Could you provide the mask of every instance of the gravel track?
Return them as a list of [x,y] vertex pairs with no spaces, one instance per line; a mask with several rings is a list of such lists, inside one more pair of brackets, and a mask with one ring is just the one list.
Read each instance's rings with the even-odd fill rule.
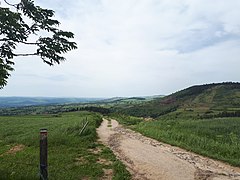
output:
[[224,163],[204,157],[177,147],[166,144],[144,136],[139,133],[133,131],[125,128],[118,124],[117,120],[108,120],[104,119],[97,131],[101,142],[110,147],[116,156],[124,163],[131,174],[133,179],[154,180],[240,180],[240,168],[233,167]]

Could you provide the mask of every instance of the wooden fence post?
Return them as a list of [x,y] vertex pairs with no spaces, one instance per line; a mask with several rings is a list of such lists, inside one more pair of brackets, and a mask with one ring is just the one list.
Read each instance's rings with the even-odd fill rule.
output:
[[48,168],[47,161],[48,157],[47,159],[48,154],[47,150],[48,146],[47,139],[47,129],[40,129],[40,180],[47,180],[48,178]]

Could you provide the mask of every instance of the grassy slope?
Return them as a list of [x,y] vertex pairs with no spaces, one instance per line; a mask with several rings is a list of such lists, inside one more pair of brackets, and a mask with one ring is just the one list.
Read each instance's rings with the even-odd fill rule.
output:
[[[39,179],[38,173],[39,165],[39,129],[44,127],[48,128],[49,160],[49,179],[79,179],[86,178],[97,179],[105,174],[104,173],[103,169],[113,169],[114,179],[129,179],[129,174],[121,163],[114,156],[109,149],[97,142],[96,126],[97,128],[101,122],[101,117],[97,114],[85,112],[78,112],[74,113],[65,113],[61,115],[24,116],[0,117],[0,169],[1,179]],[[25,148],[15,154],[10,154],[6,153],[12,146],[23,144]],[[87,128],[80,137],[79,133],[82,127],[82,123],[87,117],[89,121],[89,124]],[[112,162],[109,164],[103,164],[99,162],[99,158]]]
[[156,99],[152,101],[126,108],[118,109],[118,112],[123,113],[130,115],[143,117],[147,117],[149,116],[155,118],[159,116],[173,112],[177,110],[187,110],[185,113],[192,111],[195,111],[199,113],[199,115],[204,115],[205,113],[209,113],[215,114],[219,112],[226,111],[240,111],[240,83],[221,83],[217,84],[212,84],[196,86],[191,87],[175,93],[165,97]]
[[204,119],[180,118],[171,118],[171,115],[166,115],[157,119],[150,119],[146,120],[146,119],[123,115],[119,115],[114,115],[111,117],[117,119],[121,123],[143,134],[144,135],[169,144],[175,145],[194,152],[220,160],[227,162],[235,166],[240,166],[240,117],[222,118]]
[[182,147],[189,150],[217,159],[224,161],[236,166],[240,166],[240,118],[218,118],[220,119],[185,120],[187,119],[169,120],[161,120],[148,122],[144,122],[140,123],[133,128],[145,135],[170,144]]
[[199,86],[194,86],[178,92],[163,98],[159,99],[129,108],[119,110],[119,111],[129,115],[146,117],[150,116],[156,119],[147,121],[142,118],[138,118],[120,115],[115,116],[122,123],[126,125],[131,125],[131,127],[145,135],[192,151],[224,161],[236,166],[240,166],[240,117],[211,118],[211,116],[220,114],[223,112],[240,112],[240,83],[223,83],[219,84],[214,84]]

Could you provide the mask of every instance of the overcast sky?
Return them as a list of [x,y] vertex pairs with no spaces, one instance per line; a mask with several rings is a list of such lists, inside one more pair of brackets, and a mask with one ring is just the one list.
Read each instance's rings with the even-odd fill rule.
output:
[[56,17],[61,23],[61,28],[73,32],[79,48],[66,54],[67,61],[58,66],[50,67],[42,62],[40,58],[32,57],[16,58],[15,70],[10,78],[7,86],[0,92],[0,96],[31,96],[80,97],[104,97],[123,96],[166,95],[187,87],[197,84],[228,81],[240,81],[240,0],[234,0],[109,0],[38,0],[34,3],[43,7],[55,10]]

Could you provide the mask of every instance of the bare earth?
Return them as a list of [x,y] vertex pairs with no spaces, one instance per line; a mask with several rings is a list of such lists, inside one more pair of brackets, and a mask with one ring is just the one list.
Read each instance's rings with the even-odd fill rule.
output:
[[111,148],[115,155],[125,164],[132,175],[133,179],[142,179],[165,180],[236,180],[240,180],[240,169],[209,158],[204,157],[194,153],[157,141],[125,128],[118,124],[117,120],[109,120],[103,119],[102,125],[98,129],[98,135],[103,143]]

